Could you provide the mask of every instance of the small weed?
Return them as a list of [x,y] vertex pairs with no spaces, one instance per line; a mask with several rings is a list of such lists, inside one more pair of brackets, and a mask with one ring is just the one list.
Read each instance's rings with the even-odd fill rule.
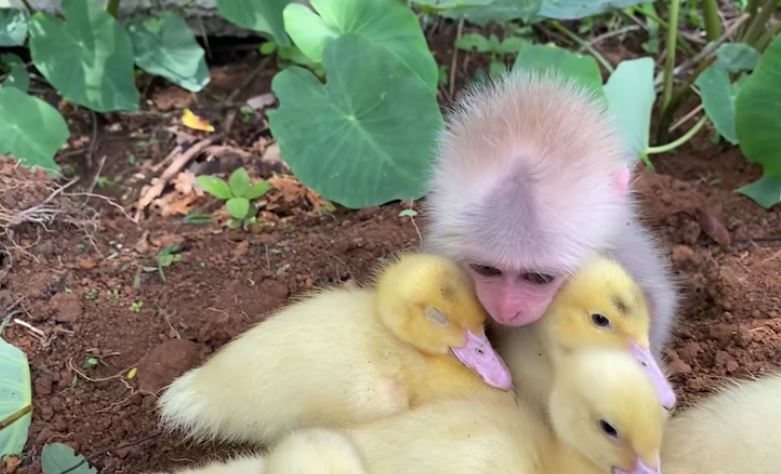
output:
[[126,157],[127,163],[132,166],[135,166],[138,162],[138,160],[136,156],[132,153],[128,153]]
[[86,245],[82,243],[78,243],[74,245],[74,252],[77,254],[83,254],[86,250]]
[[490,55],[489,72],[491,76],[496,76],[501,74],[506,71],[507,67],[503,60],[505,56],[517,54],[523,46],[529,44],[529,40],[519,36],[509,35],[501,40],[493,33],[487,37],[478,33],[468,33],[457,39],[455,46],[460,49]]
[[131,303],[131,304],[129,308],[131,312],[135,313],[139,313],[141,310],[143,306],[143,301],[138,300]]
[[276,269],[276,275],[280,276],[286,273],[290,267],[290,264],[283,264]]
[[190,211],[187,215],[184,216],[183,221],[188,224],[207,224],[211,223],[211,216],[207,214]]
[[203,187],[205,191],[217,198],[225,201],[225,207],[230,217],[226,225],[232,229],[240,227],[246,228],[255,223],[257,210],[250,202],[264,195],[272,186],[264,180],[252,183],[248,174],[244,168],[240,167],[231,174],[227,182],[215,176],[203,175],[195,178],[199,185]]
[[320,211],[319,211],[321,215],[329,215],[333,214],[336,210],[336,206],[329,202],[325,202],[320,208]]
[[112,178],[105,176],[98,176],[95,181],[97,187],[101,188],[105,188],[110,187],[116,184],[114,180]]
[[134,277],[133,287],[137,289],[141,287],[141,272],[157,272],[161,282],[166,283],[166,277],[163,268],[168,268],[176,262],[181,261],[182,257],[178,252],[181,250],[180,246],[176,244],[169,244],[161,249],[159,253],[155,256],[154,266],[143,266],[138,269]]
[[84,295],[84,299],[91,302],[96,300],[98,298],[99,292],[97,288],[90,288]]
[[246,124],[251,123],[254,119],[254,110],[250,107],[246,105],[242,105],[239,110],[240,115],[239,116],[241,122]]
[[119,299],[121,295],[120,289],[119,287],[115,287],[109,292],[108,299],[111,301],[115,301]]
[[84,360],[81,365],[81,368],[89,370],[94,369],[99,365],[100,361],[99,357],[93,356],[89,356],[84,359]]

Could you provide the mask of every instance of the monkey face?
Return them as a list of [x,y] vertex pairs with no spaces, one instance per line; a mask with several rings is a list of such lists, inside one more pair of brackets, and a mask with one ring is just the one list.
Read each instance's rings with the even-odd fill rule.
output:
[[466,265],[474,282],[477,295],[481,303],[494,321],[500,324],[508,326],[523,326],[536,321],[541,317],[564,280],[563,277],[544,272],[505,272],[498,268],[481,264],[471,264]]

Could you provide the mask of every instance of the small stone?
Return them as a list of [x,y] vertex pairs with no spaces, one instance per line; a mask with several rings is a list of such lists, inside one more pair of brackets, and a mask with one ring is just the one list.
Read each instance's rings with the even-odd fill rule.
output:
[[667,371],[670,377],[677,375],[684,375],[688,374],[692,372],[691,366],[679,358],[677,358],[670,362],[667,366]]
[[734,359],[731,359],[727,361],[726,366],[726,371],[731,374],[738,370],[739,366],[738,362]]
[[93,259],[85,258],[84,259],[80,259],[78,262],[79,268],[87,270],[95,268],[96,264],[96,263]]
[[726,367],[727,363],[732,357],[726,351],[720,350],[718,351],[717,351],[714,358],[714,362],[715,362],[717,366]]
[[49,306],[51,310],[53,310],[55,321],[62,322],[73,323],[80,319],[83,313],[82,305],[79,296],[73,293],[56,293],[49,301]]
[[675,264],[680,265],[692,262],[694,257],[694,252],[692,248],[688,245],[678,244],[673,247],[672,252],[672,259]]
[[200,359],[200,349],[197,344],[184,340],[175,339],[164,342],[152,349],[137,365],[137,378],[139,387],[142,391],[155,393],[171,383],[174,379],[199,363]]
[[702,350],[701,345],[696,342],[690,342],[685,345],[677,351],[681,359],[690,365],[693,365],[696,360],[697,356]]

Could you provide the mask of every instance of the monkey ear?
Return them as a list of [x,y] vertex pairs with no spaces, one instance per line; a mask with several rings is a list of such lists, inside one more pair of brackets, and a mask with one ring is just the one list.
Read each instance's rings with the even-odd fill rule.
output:
[[631,176],[631,172],[628,164],[624,164],[620,166],[620,167],[615,177],[615,182],[614,182],[616,191],[619,196],[623,196],[628,190]]

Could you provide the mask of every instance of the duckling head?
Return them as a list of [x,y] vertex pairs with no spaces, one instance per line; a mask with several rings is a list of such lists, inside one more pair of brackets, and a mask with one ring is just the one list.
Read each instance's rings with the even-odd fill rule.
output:
[[556,350],[565,352],[592,346],[621,348],[630,351],[643,368],[656,389],[661,404],[669,410],[675,408],[676,398],[674,390],[651,353],[649,340],[650,314],[645,298],[640,288],[622,266],[612,259],[596,254],[588,260],[563,286],[549,307],[546,315],[540,322],[549,343]]
[[660,453],[664,424],[667,418],[667,411],[659,405],[653,385],[642,369],[625,350],[600,348],[585,348],[569,354],[565,357],[566,361],[557,372],[549,404],[551,422],[558,438],[587,459],[606,474],[661,474]]
[[480,304],[467,274],[453,261],[437,255],[407,253],[380,269],[375,284],[377,294],[378,314],[385,325],[400,339],[425,353],[454,356],[463,364],[478,374],[488,385],[508,391],[512,385],[511,375],[506,365],[487,338],[484,330],[487,314]]

